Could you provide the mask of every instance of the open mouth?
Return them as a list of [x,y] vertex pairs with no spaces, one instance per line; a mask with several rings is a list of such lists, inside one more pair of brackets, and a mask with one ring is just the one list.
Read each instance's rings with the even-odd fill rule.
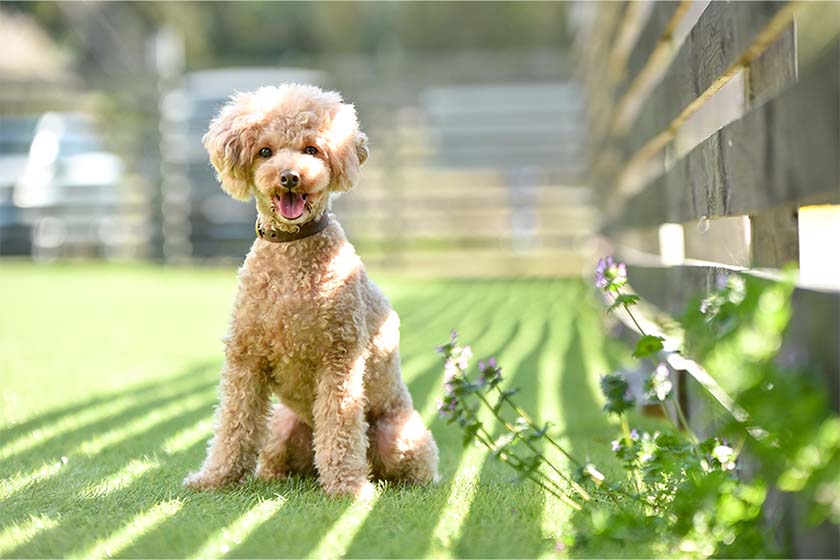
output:
[[308,193],[295,193],[290,191],[286,191],[279,194],[275,194],[272,198],[272,202],[275,212],[279,212],[283,217],[289,220],[293,220],[298,218],[304,213]]

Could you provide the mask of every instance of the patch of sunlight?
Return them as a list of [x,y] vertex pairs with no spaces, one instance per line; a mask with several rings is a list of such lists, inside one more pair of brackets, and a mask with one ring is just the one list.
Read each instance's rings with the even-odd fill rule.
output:
[[219,558],[225,556],[233,548],[239,545],[256,529],[282,508],[287,499],[279,495],[276,499],[261,501],[229,525],[209,538],[196,553],[192,554],[192,558]]
[[[437,558],[451,558],[453,547],[461,536],[464,523],[471,507],[478,487],[481,468],[488,455],[488,450],[475,444],[464,453],[453,477],[451,488],[447,501],[433,533],[428,554]],[[517,372],[519,366],[539,342],[544,321],[539,319],[547,310],[539,311],[532,306],[528,309],[521,309],[522,316],[535,318],[521,324],[514,339],[505,348],[499,357],[500,363],[506,372]],[[493,327],[481,340],[482,348],[497,348],[502,346],[510,335],[514,324],[510,322],[498,321]],[[490,411],[483,406],[479,413],[479,418],[492,434],[495,422]],[[479,352],[483,349],[477,346],[473,350]]]
[[67,457],[63,457],[59,460],[45,464],[31,472],[27,473],[19,473],[7,479],[0,480],[0,500],[4,500],[21,490],[32,483],[50,478],[56,474],[68,461]]
[[452,548],[461,536],[463,526],[472,504],[478,487],[480,470],[487,455],[487,451],[484,447],[472,446],[463,455],[457,470],[453,477],[451,488],[447,501],[432,535],[432,540],[427,555],[436,558],[452,558]]
[[11,525],[0,532],[0,556],[4,555],[10,551],[24,544],[32,539],[41,532],[52,528],[58,525],[57,521],[47,516],[43,515],[41,516],[31,516],[27,521]]
[[140,537],[179,511],[183,504],[178,500],[174,500],[160,503],[134,517],[123,527],[115,532],[109,537],[98,540],[89,547],[81,552],[72,554],[70,558],[107,558],[118,554]]
[[380,498],[382,492],[382,488],[377,488],[373,495],[357,498],[353,503],[342,515],[322,538],[318,545],[309,557],[314,559],[331,558],[341,558],[345,556],[349,546]]
[[204,440],[209,439],[213,432],[213,418],[209,417],[199,421],[194,425],[179,432],[167,439],[162,446],[163,452],[168,455],[173,455],[181,452]]
[[[550,432],[554,433],[559,428],[564,428],[559,406],[561,365],[564,361],[564,355],[569,349],[574,328],[575,316],[555,314],[550,326],[551,332],[546,346],[539,359],[539,388],[538,403],[540,420],[551,422]],[[542,516],[542,532],[545,537],[556,542],[562,538],[562,531],[571,512],[568,506],[546,491]],[[562,470],[568,462],[560,452],[550,446],[544,446],[546,458]],[[556,556],[556,552],[553,550],[542,553],[541,558]],[[566,445],[561,439],[560,444]]]
[[159,468],[160,464],[157,460],[142,460],[134,459],[116,473],[110,476],[98,483],[89,487],[82,491],[82,497],[87,498],[104,497],[131,484],[134,480],[150,470]]
[[121,443],[133,437],[148,431],[155,426],[180,415],[193,412],[210,404],[209,398],[215,396],[215,389],[203,391],[172,403],[166,406],[154,409],[140,418],[83,443],[77,448],[77,453],[87,456],[94,456],[108,447]]
[[77,413],[62,419],[53,424],[34,430],[3,446],[0,450],[0,460],[4,460],[29,450],[45,441],[55,438],[66,433],[92,424],[110,416],[118,414],[130,408],[157,398],[163,398],[175,394],[181,387],[170,387],[168,391],[152,392],[148,397],[139,399],[130,395],[117,398],[99,406],[87,408]]

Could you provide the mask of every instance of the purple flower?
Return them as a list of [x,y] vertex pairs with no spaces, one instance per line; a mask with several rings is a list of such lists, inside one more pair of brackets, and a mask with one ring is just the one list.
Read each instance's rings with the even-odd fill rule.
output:
[[457,409],[457,398],[452,394],[450,393],[445,395],[443,399],[437,399],[436,401],[437,409],[441,418],[450,419],[454,417]]
[[606,291],[616,290],[627,282],[626,264],[622,263],[616,263],[612,257],[600,258],[595,269],[595,286],[599,289]]
[[636,440],[640,439],[639,438],[639,433],[637,429],[633,428],[630,433],[630,435],[631,439]]
[[494,386],[502,381],[501,368],[497,367],[495,358],[491,356],[486,363],[482,361],[479,364],[480,375],[478,380],[479,384],[483,386],[488,384]]
[[459,371],[457,362],[451,358],[448,358],[445,363],[444,368],[444,379],[445,383],[449,383],[458,375]]
[[612,441],[611,442],[611,449],[614,453],[619,451],[621,449],[621,445],[619,441],[618,440],[614,440]]

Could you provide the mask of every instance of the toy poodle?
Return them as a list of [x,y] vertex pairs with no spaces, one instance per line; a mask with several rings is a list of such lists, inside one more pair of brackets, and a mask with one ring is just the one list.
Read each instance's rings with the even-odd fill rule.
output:
[[[256,238],[239,272],[239,285],[227,338],[215,432],[201,469],[187,477],[184,484],[193,489],[212,489],[235,483],[253,472],[263,480],[283,479],[292,473],[315,473],[328,494],[361,496],[372,491],[371,478],[418,483],[437,481],[438,450],[435,441],[414,407],[400,370],[399,318],[379,288],[372,282],[339,223],[329,211],[331,197],[354,188],[368,153],[367,138],[360,130],[355,109],[337,93],[306,85],[290,84],[234,95],[213,121],[203,141],[223,189],[235,199],[246,201],[253,195],[257,209]],[[271,405],[272,393],[280,403]]]

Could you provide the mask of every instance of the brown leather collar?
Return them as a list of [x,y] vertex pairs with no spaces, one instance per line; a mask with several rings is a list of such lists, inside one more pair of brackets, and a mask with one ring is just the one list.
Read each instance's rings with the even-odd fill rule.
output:
[[256,219],[255,227],[257,237],[265,241],[275,243],[286,243],[306,238],[314,235],[324,230],[330,224],[330,218],[328,213],[324,212],[318,220],[308,222],[300,226],[298,232],[288,232],[266,228],[261,225],[259,217]]

